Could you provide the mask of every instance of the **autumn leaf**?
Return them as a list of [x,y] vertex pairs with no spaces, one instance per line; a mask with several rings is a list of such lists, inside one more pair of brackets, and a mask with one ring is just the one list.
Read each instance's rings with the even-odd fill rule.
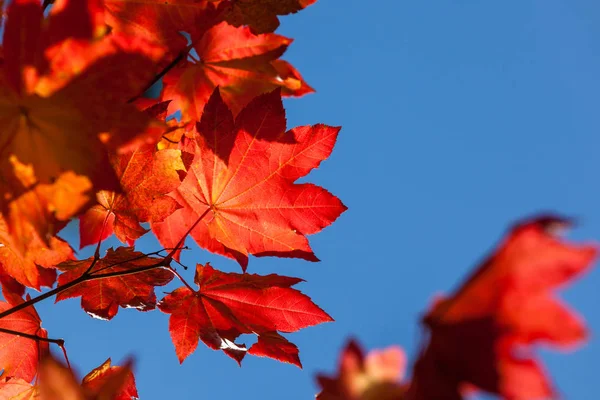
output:
[[[75,286],[61,291],[56,298],[56,302],[75,297],[81,297],[81,306],[87,313],[96,318],[111,320],[117,314],[119,306],[125,308],[135,308],[142,311],[154,309],[156,304],[155,286],[164,286],[172,280],[173,276],[172,272],[159,266],[162,259],[151,258],[130,248],[120,247],[115,250],[109,249],[105,256],[95,262],[94,256],[86,260],[63,262],[56,267],[65,272],[58,277],[58,286],[64,286],[79,278],[87,272],[90,278]],[[133,273],[138,269],[157,265],[158,267],[141,272]],[[116,276],[101,278],[97,277],[106,274],[117,274]],[[125,272],[133,272],[128,274],[118,275]]]
[[260,334],[256,343],[251,346],[248,350],[248,353],[256,356],[272,358],[273,359],[295,365],[302,368],[302,365],[299,358],[299,351],[297,346],[289,341],[284,337],[276,332],[266,332]]
[[226,18],[229,23],[236,26],[248,25],[252,28],[253,32],[258,33],[273,32],[279,25],[278,16],[295,13],[316,2],[316,0],[232,0],[233,6]]
[[372,350],[366,357],[361,348],[355,341],[351,339],[345,347],[340,358],[338,375],[331,377],[320,374],[317,379],[322,390],[317,396],[317,400],[402,400],[407,387],[399,382],[404,376],[407,361],[405,353],[401,348],[394,346],[381,350]]
[[200,287],[197,291],[187,287],[182,287],[167,295],[158,305],[160,310],[171,315],[169,321],[169,328],[179,362],[183,362],[196,348],[200,339],[211,349],[222,349],[230,356],[240,362],[246,351],[245,345],[235,344],[235,339],[241,334],[255,333],[259,336],[258,343],[251,347],[249,353],[269,357],[301,366],[294,346],[275,332],[294,332],[300,329],[332,320],[330,316],[313,303],[310,298],[290,287],[302,281],[301,279],[274,275],[261,276],[253,274],[224,273],[214,269],[208,264],[204,266],[197,264],[195,282]]
[[334,221],[346,208],[337,198],[322,188],[309,183],[294,184],[297,179],[307,174],[329,156],[335,143],[339,129],[322,125],[299,127],[285,132],[285,115],[278,91],[258,97],[249,104],[234,121],[231,113],[216,90],[207,105],[201,122],[197,124],[197,136],[195,141],[183,139],[184,152],[193,152],[194,159],[180,187],[170,195],[183,206],[160,223],[151,224],[153,231],[165,247],[174,248],[196,221],[201,220],[190,234],[200,246],[208,250],[237,260],[245,270],[249,254],[260,256],[296,257],[318,262],[304,235],[317,233]]
[[180,174],[185,172],[180,150],[167,149],[156,151],[154,146],[145,146],[133,152],[129,153],[112,155],[111,160],[113,168],[120,180],[122,192],[100,191],[96,196],[98,203],[89,209],[80,219],[80,248],[95,243],[104,239],[114,232],[119,240],[130,245],[147,231],[140,224],[144,222],[160,222],[173,213],[180,206],[173,198],[165,195],[177,188],[181,182]]
[[18,294],[23,294],[19,284],[39,290],[43,286],[51,287],[56,279],[55,265],[59,263],[73,258],[72,248],[62,239],[55,237],[51,237],[46,245],[33,227],[26,223],[20,225],[19,242],[15,241],[13,236],[9,234],[7,225],[0,215],[0,276],[4,277],[1,281],[3,288],[3,292],[9,291]]
[[169,58],[173,58],[180,52],[186,48],[187,40],[180,32],[185,32],[193,38],[198,37],[207,28],[220,21],[227,5],[226,2],[216,7],[214,3],[204,0],[147,0],[142,2],[134,0],[104,0],[105,11],[105,21],[111,28],[112,32],[128,34],[143,38],[159,44],[168,49]]
[[14,378],[6,377],[0,379],[0,399],[13,400],[39,400],[38,389],[30,383],[20,378]]
[[425,318],[424,322],[431,332],[431,337],[427,348],[416,364],[410,399],[431,399],[444,395],[449,399],[462,399],[461,386],[468,384],[509,399],[551,398],[555,395],[552,385],[535,356],[531,346],[540,342],[559,347],[572,346],[586,339],[587,334],[581,318],[552,296],[551,290],[572,280],[590,267],[597,254],[596,246],[567,244],[556,237],[557,231],[569,225],[569,221],[561,217],[545,216],[519,223],[493,253],[453,295],[446,299],[439,300]]
[[81,387],[88,393],[102,393],[109,390],[117,394],[111,400],[130,400],[139,397],[137,391],[134,377],[128,366],[124,367],[116,366],[111,366],[111,359],[109,358],[100,366],[96,368],[83,378]]
[[[41,341],[5,332],[0,332],[0,369],[3,370],[2,378],[19,378],[29,382],[35,377],[38,367],[38,360],[49,352],[48,342]],[[0,329],[15,331],[25,334],[43,338],[47,338],[47,331],[41,328],[41,319],[32,305],[23,309],[6,316],[0,319]],[[4,292],[3,296],[8,302],[0,301],[0,312],[4,312],[24,302],[21,298],[11,293]]]
[[[0,136],[0,207],[11,232],[15,237],[13,222],[29,216],[25,214],[15,216],[11,214],[10,206],[34,189],[39,202],[32,207],[40,212],[35,215],[47,217],[26,220],[36,228],[40,237],[56,234],[51,217],[66,221],[87,202],[89,189],[118,189],[118,181],[111,171],[107,150],[120,148],[140,142],[157,140],[159,136],[146,137],[151,126],[153,136],[163,125],[152,125],[152,119],[126,102],[143,88],[154,75],[154,63],[164,55],[161,49],[135,38],[112,35],[84,40],[85,30],[78,22],[67,26],[58,24],[65,12],[71,18],[90,22],[93,2],[85,2],[89,7],[76,6],[70,1],[60,1],[47,20],[42,20],[41,4],[37,1],[15,0],[9,4],[3,42],[11,57],[5,58],[0,75],[0,114],[4,127]],[[43,191],[37,191],[37,185],[47,185]],[[68,192],[70,197],[68,202],[63,195]],[[93,35],[93,28],[86,34]]]
[[276,34],[253,35],[247,27],[236,28],[224,22],[208,30],[194,46],[198,58],[190,57],[171,70],[164,78],[161,99],[166,100],[173,100],[169,106],[169,114],[181,111],[183,120],[199,121],[206,103],[216,87],[218,86],[225,101],[235,115],[257,95],[268,92],[280,87],[284,96],[300,96],[314,91],[304,81],[299,73],[288,63],[278,59],[286,50],[292,40]]
[[84,377],[82,384],[78,383],[71,370],[62,365],[51,357],[48,357],[41,362],[39,388],[40,400],[130,400],[138,397],[134,377],[131,371],[131,362],[127,362],[124,367],[112,366],[110,359]]

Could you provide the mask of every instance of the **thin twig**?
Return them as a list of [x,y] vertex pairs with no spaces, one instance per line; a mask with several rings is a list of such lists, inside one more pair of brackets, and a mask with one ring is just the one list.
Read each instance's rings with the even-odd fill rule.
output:
[[56,339],[46,338],[41,336],[29,334],[22,332],[12,330],[3,328],[0,328],[0,332],[17,336],[33,340],[40,342],[40,341],[45,342],[52,343],[56,344],[60,346],[64,346],[64,340],[62,339]]
[[148,90],[168,73],[172,69],[180,62],[186,58],[190,51],[193,47],[195,43],[190,43],[184,50],[180,51],[178,55],[166,66],[157,74],[153,78],[143,89],[138,95],[136,95],[128,100],[128,103],[132,103],[139,98]]
[[180,262],[181,261],[176,260],[172,260],[174,261],[178,264],[185,270],[187,271],[188,269],[188,267]]
[[[142,259],[147,258],[152,255],[158,255],[162,252],[169,250],[170,251],[174,249],[177,250],[183,250],[189,247],[185,246],[180,248],[166,248],[153,252],[141,255],[127,260],[123,260],[103,267],[91,272],[91,275],[98,276],[94,274],[96,274],[110,268],[123,264],[135,261]],[[90,273],[89,268],[87,273]]]
[[81,283],[87,280],[87,277],[82,276],[64,285],[58,287],[31,299],[17,305],[11,308],[0,313],[0,319],[33,305],[40,301],[53,296]]
[[[171,248],[168,254],[161,260],[154,264],[126,271],[119,271],[102,274],[97,274],[88,272],[67,283],[31,299],[28,300],[0,313],[0,319],[13,314],[37,303],[43,300],[58,294],[84,282],[94,280],[135,274],[151,270],[157,268],[167,268],[172,260],[175,253],[179,250],[183,249],[182,245],[186,238],[191,232],[208,213],[211,209],[207,208],[192,225],[179,241],[175,247]],[[98,260],[94,259],[88,271],[92,268]],[[122,261],[125,262],[131,262],[132,260]],[[117,266],[121,262],[113,264]],[[158,252],[164,251],[168,249],[163,249]],[[148,255],[144,255],[146,258]]]
[[190,285],[188,283],[173,267],[170,267],[171,272],[186,286],[192,291],[195,292],[196,290]]
[[170,251],[165,258],[171,260],[173,257],[178,248],[182,246],[184,242],[187,237],[193,230],[202,220],[208,213],[211,209],[210,207],[203,212],[187,231],[181,238],[174,248],[174,250]]

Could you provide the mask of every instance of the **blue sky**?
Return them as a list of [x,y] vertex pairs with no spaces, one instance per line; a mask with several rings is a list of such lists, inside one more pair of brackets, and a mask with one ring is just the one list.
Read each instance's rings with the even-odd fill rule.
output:
[[[319,123],[344,126],[332,157],[307,179],[331,190],[350,208],[333,226],[310,239],[320,263],[275,259],[250,259],[249,272],[283,274],[308,280],[299,287],[337,320],[286,336],[300,347],[304,370],[270,360],[248,356],[241,367],[221,353],[201,345],[180,367],[168,334],[168,316],[157,311],[146,313],[123,309],[111,323],[90,318],[79,307],[79,300],[40,303],[39,310],[51,337],[64,337],[71,360],[83,374],[110,357],[117,363],[131,353],[137,357],[136,378],[142,399],[312,399],[316,391],[314,373],[335,370],[340,349],[351,334],[369,348],[399,344],[412,354],[419,339],[418,319],[436,293],[450,292],[496,242],[514,220],[541,211],[554,211],[577,217],[581,224],[568,236],[575,240],[600,238],[599,148],[600,40],[600,6],[596,0],[493,1],[396,1],[323,0],[294,16],[283,18],[279,33],[296,38],[285,57],[297,67],[318,93],[286,102],[289,127]],[[596,309],[600,301],[600,272],[596,269],[561,294],[563,298],[586,318],[592,333],[591,342],[574,354],[542,351],[549,370],[566,399],[594,399],[599,352],[600,314]],[[239,271],[235,263],[196,249],[183,257],[186,265],[209,261],[219,269]],[[154,251],[160,246],[150,239],[139,242],[141,251]],[[70,226],[64,235],[73,240],[76,227]]]

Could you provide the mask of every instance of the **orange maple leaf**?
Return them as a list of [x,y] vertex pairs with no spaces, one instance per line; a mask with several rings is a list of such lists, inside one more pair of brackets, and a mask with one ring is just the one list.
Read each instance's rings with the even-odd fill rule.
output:
[[[125,102],[152,79],[155,62],[162,57],[162,50],[138,39],[114,35],[101,38],[91,22],[98,10],[94,6],[95,2],[83,2],[63,0],[53,7],[48,19],[43,19],[40,1],[16,0],[9,4],[3,42],[6,51],[12,55],[2,62],[0,77],[0,117],[4,122],[4,128],[0,134],[0,207],[13,235],[15,221],[25,218],[34,226],[42,240],[54,234],[53,217],[65,222],[86,203],[89,189],[118,189],[118,181],[111,171],[107,153],[109,148],[115,149],[139,139],[153,119]],[[20,202],[23,195],[33,190],[39,200],[34,207],[43,218],[30,218],[27,214],[12,216],[11,203]],[[73,19],[75,23],[63,24],[64,18]],[[69,182],[67,189],[69,196],[65,196],[65,181]],[[37,189],[37,185],[49,185],[42,190]],[[24,210],[28,206],[16,206]]]
[[180,174],[186,170],[181,159],[181,150],[167,149],[156,151],[155,146],[143,146],[139,150],[129,153],[111,155],[111,162],[116,173],[120,180],[122,192],[118,193],[111,191],[100,191],[96,196],[98,203],[86,211],[80,219],[80,248],[95,243],[104,239],[114,232],[119,240],[130,245],[147,231],[139,223],[146,222],[160,222],[173,213],[180,206],[173,198],[165,195],[177,188],[181,182]]
[[201,122],[197,124],[196,140],[183,139],[184,152],[193,153],[194,159],[180,187],[170,195],[183,206],[161,222],[152,224],[152,229],[162,244],[168,248],[174,248],[197,220],[202,219],[191,231],[191,235],[201,247],[237,260],[245,270],[249,255],[291,257],[317,261],[304,235],[317,233],[334,221],[346,208],[338,199],[323,188],[310,184],[294,184],[296,180],[308,173],[330,155],[340,129],[321,125],[298,127],[286,132],[285,117],[279,91],[257,97],[238,116],[236,121],[216,90],[206,107]]
[[55,265],[66,260],[73,258],[72,248],[62,239],[55,237],[51,237],[47,244],[40,237],[35,229],[28,223],[21,223],[18,235],[18,242],[13,235],[9,235],[8,226],[0,214],[0,274],[3,292],[12,292],[18,294],[22,294],[24,290],[23,285],[39,290],[43,286],[51,287],[55,283],[56,276]]
[[300,96],[314,91],[291,65],[279,58],[286,50],[292,40],[276,34],[253,35],[247,27],[236,28],[224,22],[209,29],[194,46],[198,59],[192,56],[180,63],[165,76],[161,96],[162,100],[172,100],[169,106],[169,114],[181,111],[183,120],[199,121],[204,107],[214,89],[218,86],[225,101],[235,115],[257,95],[271,91],[278,87],[282,88],[283,96]]
[[213,2],[205,0],[147,0],[142,2],[135,0],[103,0],[105,8],[105,21],[111,28],[113,32],[122,33],[144,38],[161,45],[167,49],[169,61],[187,47],[187,40],[180,32],[185,32],[193,38],[198,37],[207,28],[221,20],[221,16],[227,4],[223,3],[219,8]]

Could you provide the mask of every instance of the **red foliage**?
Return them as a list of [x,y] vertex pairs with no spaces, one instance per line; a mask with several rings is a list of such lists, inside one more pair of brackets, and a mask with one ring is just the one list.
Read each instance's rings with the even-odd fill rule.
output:
[[518,223],[498,248],[453,295],[436,303],[423,321],[431,332],[429,345],[417,363],[411,389],[413,399],[430,399],[443,394],[449,398],[460,398],[461,386],[468,384],[508,399],[528,399],[547,398],[555,396],[552,386],[535,357],[531,346],[537,342],[563,347],[581,343],[587,335],[581,318],[552,297],[551,290],[570,281],[590,267],[597,254],[596,246],[565,244],[555,236],[557,231],[569,225],[569,221],[559,217],[549,216]]
[[321,125],[301,127],[287,131],[284,111],[278,90],[258,97],[245,107],[235,120],[227,106],[223,102],[217,89],[206,106],[202,119],[196,126],[194,139],[183,138],[182,150],[194,158],[180,187],[171,194],[175,200],[183,206],[160,223],[154,223],[151,228],[165,247],[174,247],[197,220],[202,219],[191,231],[191,235],[201,247],[237,260],[245,271],[250,253],[259,256],[276,255],[282,257],[295,257],[313,261],[318,260],[311,250],[305,235],[316,233],[333,222],[346,208],[339,200],[324,189],[311,184],[294,184],[297,179],[304,176],[330,155],[340,129]]
[[240,363],[247,350],[244,345],[234,343],[239,334],[257,334],[260,340],[248,350],[250,354],[269,357],[301,366],[297,348],[276,332],[294,332],[300,329],[332,320],[330,316],[313,303],[310,298],[290,287],[302,281],[301,279],[274,275],[263,276],[247,274],[225,273],[216,270],[209,265],[203,266],[199,264],[196,269],[195,282],[200,288],[196,291],[188,287],[182,287],[167,295],[159,304],[160,310],[171,315],[169,322],[169,328],[178,358],[182,362],[196,349],[199,339],[211,348],[222,350]]
[[[154,309],[156,304],[155,286],[164,286],[172,280],[173,276],[172,271],[155,267],[161,264],[162,260],[148,257],[130,248],[121,247],[116,250],[110,249],[104,258],[97,260],[93,257],[86,260],[65,262],[58,264],[57,268],[64,272],[59,276],[58,281],[59,288],[67,285],[83,276],[95,277],[98,279],[88,279],[75,286],[66,288],[59,293],[56,298],[56,302],[73,297],[81,297],[82,308],[88,313],[96,318],[111,319],[117,314],[119,307],[135,308],[142,311]],[[101,278],[97,277],[108,274],[117,275]],[[143,270],[133,273],[137,269]]]
[[[48,356],[50,343],[59,346],[67,357],[63,340],[48,338],[33,304],[55,295],[57,301],[80,296],[82,308],[93,316],[109,320],[123,307],[147,311],[157,307],[169,315],[169,329],[180,363],[194,351],[200,341],[240,362],[247,353],[300,366],[299,349],[281,334],[333,320],[307,296],[292,287],[303,280],[274,274],[263,276],[245,273],[249,256],[276,256],[318,261],[306,238],[330,225],[347,209],[337,197],[313,183],[296,183],[331,155],[340,129],[321,124],[287,129],[281,96],[300,96],[313,91],[294,67],[280,59],[293,40],[274,33],[279,16],[297,12],[316,0],[45,0],[11,0],[4,13],[4,2],[0,0],[0,23],[4,32],[0,53],[0,279],[4,300],[0,305],[0,399],[85,400],[129,399],[138,396],[130,364],[116,368],[108,360],[78,383],[69,369]],[[541,217],[518,224],[496,250],[455,293],[436,302],[422,321],[428,334],[408,382],[402,383],[406,362],[404,353],[397,347],[364,355],[356,343],[350,342],[342,354],[338,373],[333,377],[319,376],[320,400],[462,399],[468,391],[481,390],[512,400],[555,397],[555,389],[534,354],[534,344],[568,347],[584,342],[588,335],[581,318],[553,297],[553,290],[587,270],[596,256],[596,246],[566,244],[554,232],[569,222],[559,217]],[[244,273],[226,273],[198,263],[192,288],[171,262],[178,258],[188,235],[202,248],[239,261]],[[123,247],[103,253],[103,240],[113,234],[129,246],[150,230],[166,248],[148,255]],[[71,220],[80,220],[80,247],[96,244],[94,256],[78,260],[71,246],[57,235]],[[155,287],[168,284],[175,276],[184,284],[157,302]],[[145,99],[142,94],[159,81],[164,85],[159,99]],[[236,343],[246,334],[257,335],[253,346]],[[52,288],[33,298],[26,291]]]

